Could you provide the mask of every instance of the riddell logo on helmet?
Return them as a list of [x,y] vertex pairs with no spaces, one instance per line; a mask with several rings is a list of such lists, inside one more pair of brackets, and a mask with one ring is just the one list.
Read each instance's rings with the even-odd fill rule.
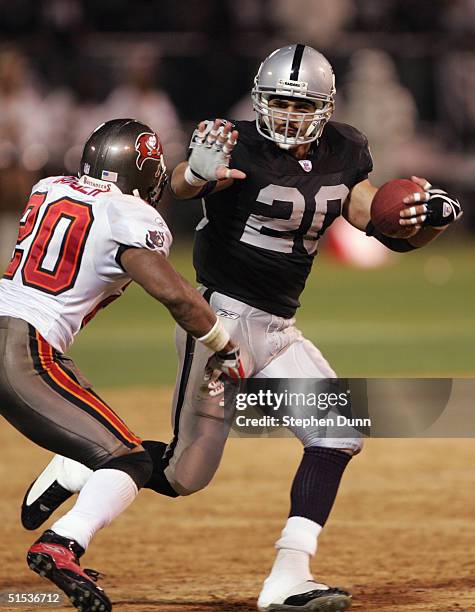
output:
[[142,170],[143,165],[146,160],[149,159],[160,161],[162,150],[160,142],[156,134],[152,133],[140,133],[136,140],[135,147],[138,154],[136,161],[136,165],[139,170]]

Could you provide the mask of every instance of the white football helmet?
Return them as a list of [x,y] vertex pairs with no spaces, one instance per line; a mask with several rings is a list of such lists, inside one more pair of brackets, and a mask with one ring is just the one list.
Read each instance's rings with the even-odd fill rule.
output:
[[[255,78],[252,93],[253,107],[256,113],[256,125],[259,133],[283,148],[288,148],[314,141],[320,137],[324,127],[333,113],[336,90],[334,73],[330,64],[324,56],[311,47],[301,44],[296,44],[278,49],[271,54],[263,61]],[[314,113],[290,112],[283,109],[269,107],[269,101],[274,97],[303,99],[313,104],[315,108]]]

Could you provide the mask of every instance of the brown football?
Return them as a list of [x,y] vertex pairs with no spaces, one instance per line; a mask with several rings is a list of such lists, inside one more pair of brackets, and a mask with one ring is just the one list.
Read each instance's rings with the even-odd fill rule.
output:
[[399,224],[400,216],[400,211],[408,206],[402,200],[407,196],[417,192],[423,193],[425,191],[414,182],[408,179],[396,179],[385,183],[379,188],[374,197],[371,206],[371,220],[377,230],[389,237],[402,238],[407,238],[415,234],[418,230],[412,226],[403,226]]

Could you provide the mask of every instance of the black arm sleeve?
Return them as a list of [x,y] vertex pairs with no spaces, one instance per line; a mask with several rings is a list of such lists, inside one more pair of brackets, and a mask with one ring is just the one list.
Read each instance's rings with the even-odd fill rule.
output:
[[370,221],[366,227],[366,235],[371,236],[375,238],[384,245],[391,250],[397,252],[408,252],[418,248],[410,243],[407,239],[389,237],[383,234],[376,229],[371,221]]

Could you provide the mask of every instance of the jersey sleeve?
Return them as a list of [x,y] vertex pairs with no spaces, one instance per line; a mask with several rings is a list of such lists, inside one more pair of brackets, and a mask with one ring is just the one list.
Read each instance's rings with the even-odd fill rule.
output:
[[172,243],[172,235],[167,225],[159,213],[151,206],[131,196],[124,196],[110,200],[108,205],[107,214],[112,241],[116,243],[118,247],[129,247],[142,248],[158,252],[167,257]]
[[373,169],[373,161],[368,142],[367,137],[361,134],[363,141],[362,145],[359,150],[359,153],[357,169],[356,182],[358,183],[368,178],[368,176]]
[[63,177],[60,176],[54,176],[41,179],[32,187],[30,197],[35,193],[46,193],[51,185],[57,180]]

